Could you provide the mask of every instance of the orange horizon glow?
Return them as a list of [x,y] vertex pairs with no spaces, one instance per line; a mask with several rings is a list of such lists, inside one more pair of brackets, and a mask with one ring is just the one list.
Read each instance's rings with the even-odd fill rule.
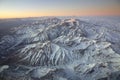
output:
[[[11,1],[7,0],[3,0],[3,2],[6,1],[1,7],[0,5],[0,18],[17,18],[32,17],[50,16],[120,16],[120,6],[119,4],[115,2],[114,4],[104,5],[102,7],[102,4],[98,6],[95,4],[97,4],[99,3],[94,3],[95,5],[93,6],[92,2],[91,4],[86,3],[86,5],[82,5],[82,6],[77,3],[78,2],[74,3],[73,1],[75,0],[68,0],[72,2],[70,3],[66,3],[66,4],[61,3],[61,5],[58,4],[58,2],[54,3],[54,4],[50,2],[48,2],[47,6],[43,4],[44,5],[40,4],[43,6],[39,6],[36,1],[33,7],[33,2],[31,2],[31,5],[23,4],[26,3],[21,1],[25,1],[23,0],[20,1],[23,2],[19,5],[13,5],[13,2],[11,2],[12,0]],[[13,1],[17,1],[17,3],[19,3],[18,0],[15,0]],[[38,0],[43,2],[45,1],[43,0]],[[82,0],[77,0],[80,2],[82,2]],[[7,1],[11,4],[8,5]],[[35,1],[33,0],[27,0],[30,1]],[[6,3],[7,3],[7,5],[3,5]],[[66,0],[61,0],[64,1],[68,1]],[[62,6],[61,6],[62,4],[64,5]],[[58,1],[59,0],[55,0],[57,1]],[[105,0],[108,1],[110,0]],[[56,4],[58,5],[53,5]],[[71,5],[73,4],[74,6]],[[23,7],[20,6],[22,5]],[[49,0],[45,0],[47,1]],[[50,0],[52,1],[54,0]],[[92,1],[94,0],[90,0]],[[102,3],[104,3],[103,1]]]
[[71,11],[67,12],[63,11],[65,12],[51,12],[53,11],[45,12],[28,12],[30,11],[26,12],[15,12],[15,10],[12,14],[12,12],[6,12],[0,13],[0,18],[19,18],[30,17],[34,17],[49,16],[120,16],[120,11],[116,10],[105,10],[103,9],[102,11],[98,10],[89,10],[77,11],[76,13]]
[[112,9],[108,10],[104,9],[100,10],[96,9],[97,10],[93,9],[94,10],[90,9],[91,10],[87,9],[89,10],[82,10],[74,12],[70,11],[65,11],[61,12],[55,11],[41,12],[33,12],[35,11],[31,12],[33,11],[19,12],[16,11],[12,12],[1,12],[0,14],[0,18],[20,18],[29,17],[33,17],[48,16],[120,16],[120,10],[116,9]]

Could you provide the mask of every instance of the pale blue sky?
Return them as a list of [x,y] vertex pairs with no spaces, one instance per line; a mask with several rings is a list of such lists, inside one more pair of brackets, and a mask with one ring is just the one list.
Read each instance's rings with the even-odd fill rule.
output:
[[[12,13],[17,12],[15,13],[19,12],[22,13],[26,12],[27,13],[32,12],[37,13],[41,13],[40,16],[41,14],[46,12],[46,13],[50,12],[51,15],[52,11],[55,15],[55,12],[57,16],[57,14],[60,15],[59,13],[62,12],[61,14],[64,14],[64,10],[66,15],[67,14],[70,15],[68,14],[72,15],[77,14],[75,13],[79,14],[78,12],[86,10],[86,11],[93,10],[94,12],[94,8],[96,11],[97,7],[99,9],[107,9],[105,10],[109,9],[108,10],[113,8],[114,9],[119,9],[120,7],[120,0],[0,0],[0,11],[2,14],[3,15],[4,13],[8,14],[6,13],[10,12],[9,17],[11,13],[12,16]],[[69,13],[73,12],[72,13],[72,14]],[[118,11],[119,13],[119,10]],[[46,14],[45,15],[46,17]]]

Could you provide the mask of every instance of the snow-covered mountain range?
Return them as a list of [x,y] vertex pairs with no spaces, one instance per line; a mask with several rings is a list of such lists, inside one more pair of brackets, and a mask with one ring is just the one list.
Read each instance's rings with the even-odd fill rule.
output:
[[12,33],[2,37],[0,40],[0,77],[3,80],[119,80],[120,78],[120,26],[120,22],[113,21],[108,19],[101,19],[97,18],[93,19],[89,18],[88,19],[84,18],[59,18],[53,17],[51,18],[41,18],[34,22],[30,24],[22,25],[13,29],[12,28]]

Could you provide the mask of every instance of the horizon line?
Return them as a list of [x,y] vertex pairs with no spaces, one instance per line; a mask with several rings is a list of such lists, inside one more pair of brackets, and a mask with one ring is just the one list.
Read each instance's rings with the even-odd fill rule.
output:
[[120,16],[120,15],[73,15],[69,16],[30,16],[26,17],[28,16],[24,17],[10,17],[6,18],[8,17],[4,18],[0,18],[1,19],[16,19],[29,18],[35,18],[48,17],[115,17]]

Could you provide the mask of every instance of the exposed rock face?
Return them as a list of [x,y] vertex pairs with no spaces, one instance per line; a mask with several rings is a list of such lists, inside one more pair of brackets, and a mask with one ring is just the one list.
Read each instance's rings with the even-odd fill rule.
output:
[[[4,36],[1,40],[0,45],[0,65],[1,63],[0,72],[0,78],[3,80],[117,80],[118,77],[119,79],[120,63],[120,55],[117,53],[118,51],[112,48],[113,44],[114,42],[114,44],[120,41],[120,35],[117,34],[120,32],[115,32],[105,27],[99,26],[82,21],[78,19],[68,19],[62,20],[55,18],[50,18],[48,19],[44,19],[37,22],[35,22],[31,25],[20,26],[20,27],[14,29],[14,33],[13,34]],[[110,77],[115,73],[117,73],[116,77]],[[116,36],[118,37],[116,37],[111,34],[116,34]],[[4,66],[8,66],[6,67],[4,69]]]

